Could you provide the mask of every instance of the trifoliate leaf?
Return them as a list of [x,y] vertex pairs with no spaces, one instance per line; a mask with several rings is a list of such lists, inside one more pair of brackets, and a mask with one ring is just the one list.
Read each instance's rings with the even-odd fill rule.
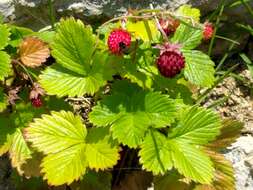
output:
[[7,77],[11,72],[11,61],[10,56],[6,53],[2,51],[0,51],[0,81],[3,81],[5,77]]
[[185,5],[180,6],[176,12],[178,15],[184,18],[187,17],[192,18],[194,21],[199,22],[201,14],[200,15],[200,10],[196,8],[192,8],[191,5],[189,5],[185,4]]
[[216,140],[209,145],[207,146],[209,147],[216,150],[220,150],[225,148],[229,146],[236,141],[237,138],[241,135],[241,131],[243,127],[243,123],[240,122],[235,120],[234,120],[227,119],[223,121],[221,130],[219,136],[217,136]]
[[148,135],[145,138],[142,144],[141,145],[141,149],[139,153],[140,157],[140,162],[147,171],[152,171],[154,175],[161,174],[165,174],[166,171],[171,169],[173,165],[173,163],[171,155],[171,151],[167,146],[166,141],[166,137],[158,132],[150,131]]
[[204,108],[199,108],[195,106],[185,110],[183,112],[180,116],[179,121],[176,127],[172,128],[172,130],[169,134],[169,138],[183,139],[183,141],[188,143],[190,144],[201,145],[206,144],[211,141],[215,139],[219,134],[220,130],[222,126],[221,121],[218,115],[212,111]]
[[149,127],[161,128],[165,127],[169,124],[174,121],[176,110],[175,104],[173,102],[167,95],[163,95],[158,92],[148,92],[141,89],[136,85],[129,83],[126,81],[120,81],[115,84],[112,91],[112,95],[106,97],[95,106],[89,116],[90,121],[95,125],[100,126],[111,126],[112,135],[122,143],[127,145],[131,147],[137,147],[142,141],[145,133]]
[[26,130],[26,138],[31,142],[33,147],[44,153],[46,155],[42,161],[42,172],[45,173],[44,178],[47,179],[49,184],[56,185],[61,185],[65,183],[69,184],[78,179],[85,173],[88,166],[97,169],[103,169],[111,167],[116,164],[119,157],[118,152],[118,148],[109,143],[107,138],[101,139],[96,139],[96,142],[92,141],[86,141],[87,130],[84,124],[83,124],[80,116],[76,116],[71,112],[59,111],[61,112],[52,112],[51,115],[43,115],[42,118],[35,119]]
[[192,179],[194,181],[204,184],[209,184],[211,183],[214,176],[214,170],[213,165],[210,159],[207,155],[205,155],[203,151],[197,147],[193,145],[187,143],[182,139],[172,139],[167,142],[167,148],[171,150],[171,155],[173,160],[174,166],[179,172],[181,174],[188,178]]
[[198,47],[201,43],[203,36],[202,31],[201,29],[197,29],[189,26],[182,23],[181,23],[179,27],[177,29],[174,35],[171,40],[174,43],[179,44],[181,45],[183,49],[188,50],[194,49],[194,48]]
[[144,42],[146,41],[150,42],[151,41],[157,41],[158,38],[159,40],[160,33],[156,26],[155,22],[153,20],[149,20],[137,21],[136,22],[128,20],[126,24],[126,27],[129,32],[133,33],[134,37],[138,39],[139,38],[143,40]]
[[8,104],[8,98],[7,97],[3,91],[2,87],[1,89],[0,87],[0,112],[4,111],[6,108]]
[[4,49],[7,45],[9,41],[9,38],[10,34],[8,26],[4,24],[0,24],[0,50]]
[[[158,132],[148,134],[141,145],[140,156],[140,161],[146,170],[151,171],[155,174],[163,174],[173,167],[177,169],[180,174],[194,181],[204,184],[210,184],[214,175],[214,169],[210,158],[205,154],[200,145],[206,144],[217,136],[221,127],[221,122],[217,114],[203,108],[189,107],[179,113],[179,120],[177,125],[173,126],[167,138]],[[170,165],[163,165],[170,161]],[[158,162],[159,163],[154,166],[153,164]],[[166,163],[164,159],[164,157],[166,157]]]
[[28,37],[22,42],[19,48],[19,52],[20,58],[22,62],[25,66],[32,67],[32,68],[41,66],[46,60],[50,55],[50,51],[48,45],[41,40],[37,38],[33,37]]
[[65,96],[81,96],[85,94],[94,94],[102,86],[106,84],[107,80],[110,80],[112,76],[113,70],[110,66],[109,62],[110,56],[104,52],[95,52],[96,43],[96,39],[92,32],[91,27],[83,25],[82,21],[71,18],[66,20],[62,20],[58,28],[54,42],[52,46],[52,54],[56,59],[57,63],[52,67],[47,68],[40,77],[40,82],[43,88],[51,95],[56,95],[60,97]]
[[186,50],[182,49],[183,55],[185,58],[186,65],[184,70],[184,74],[187,79],[192,83],[198,85],[202,87],[208,87],[212,86],[215,80],[214,74],[215,72],[214,67],[215,63],[211,60],[209,56],[199,51],[195,50]]
[[141,149],[139,153],[140,157],[140,162],[147,171],[152,171],[155,175],[160,174],[164,174],[173,167],[177,169],[179,173],[192,180],[201,183],[211,183],[212,179],[214,175],[214,169],[212,163],[210,159],[199,147],[188,142],[182,138],[167,138],[162,134],[158,132],[152,132],[147,135],[145,139],[141,145]]

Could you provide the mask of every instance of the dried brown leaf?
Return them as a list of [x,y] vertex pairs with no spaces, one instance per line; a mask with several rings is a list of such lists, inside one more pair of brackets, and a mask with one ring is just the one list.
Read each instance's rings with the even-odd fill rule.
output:
[[236,139],[240,136],[242,128],[243,128],[243,123],[240,122],[235,120],[227,119],[223,121],[223,126],[221,129],[220,135],[216,138],[216,140],[209,145],[207,146],[210,147],[211,149],[218,150],[223,149],[229,146],[236,141]]
[[38,83],[34,83],[33,86],[32,90],[30,92],[29,98],[30,100],[35,99],[36,99],[40,96],[46,95],[45,94],[45,92],[43,88],[41,88],[41,87]]
[[221,154],[211,150],[205,150],[205,151],[211,159],[214,164],[215,170],[215,177],[213,182],[212,185],[197,185],[194,190],[235,190],[235,182],[234,171],[231,162],[229,161]]
[[38,67],[42,65],[41,64],[45,62],[46,60],[50,55],[50,51],[49,47],[46,43],[39,39],[35,37],[28,37],[22,42],[19,48],[19,53],[21,62],[26,66],[34,68],[34,67]]

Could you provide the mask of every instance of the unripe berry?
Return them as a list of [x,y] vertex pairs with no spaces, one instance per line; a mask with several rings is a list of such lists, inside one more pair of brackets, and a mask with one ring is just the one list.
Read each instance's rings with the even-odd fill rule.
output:
[[205,23],[204,24],[203,36],[204,40],[208,40],[212,38],[214,32],[214,28],[212,24],[212,23],[207,22]]

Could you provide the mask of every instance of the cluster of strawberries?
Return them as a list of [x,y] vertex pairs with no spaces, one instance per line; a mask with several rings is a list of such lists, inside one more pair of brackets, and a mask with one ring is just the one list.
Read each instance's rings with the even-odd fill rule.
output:
[[[160,47],[160,55],[157,59],[156,63],[159,70],[161,74],[165,77],[172,78],[174,77],[181,72],[181,71],[185,66],[185,60],[181,52],[180,51],[180,46],[179,46],[172,44],[167,43]],[[109,49],[113,54],[117,55],[121,55],[124,53],[125,49],[130,47],[131,43],[131,36],[129,32],[123,29],[114,29],[110,34],[107,42],[108,44]],[[179,25],[181,25],[179,21],[175,19],[160,19],[159,21],[161,27],[166,35],[168,36],[174,33]],[[204,40],[208,40],[213,37],[212,36],[214,31],[213,25],[211,23],[207,22],[204,24],[203,31],[203,38]]]

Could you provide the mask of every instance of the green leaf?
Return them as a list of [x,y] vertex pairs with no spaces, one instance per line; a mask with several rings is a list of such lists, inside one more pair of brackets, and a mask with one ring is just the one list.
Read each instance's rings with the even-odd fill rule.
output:
[[185,4],[185,5],[180,6],[177,11],[176,11],[179,16],[192,18],[194,21],[199,22],[201,14],[200,15],[200,10],[196,8],[192,8],[191,5],[189,5]]
[[9,119],[8,116],[4,115],[0,115],[0,124],[1,122],[0,129],[1,133],[0,134],[0,156],[7,152],[8,152],[9,149],[11,145],[12,139],[12,135],[15,131],[15,129],[11,124]]
[[8,104],[8,98],[7,97],[3,91],[2,87],[1,89],[0,87],[0,112],[4,111],[6,108]]
[[210,158],[205,154],[200,145],[206,144],[217,136],[221,127],[221,122],[217,114],[203,108],[193,107],[186,108],[179,113],[179,120],[177,125],[173,126],[167,137],[158,132],[151,132],[146,137],[144,141],[141,145],[140,156],[140,161],[146,170],[151,171],[155,174],[163,174],[173,167],[177,169],[179,173],[192,180],[204,184],[210,184],[214,175],[214,169]]
[[[34,122],[30,124],[30,126],[27,130],[26,136],[29,141],[33,142],[33,147],[37,148],[40,151],[44,152],[45,154],[54,153],[60,152],[68,148],[78,144],[82,144],[87,134],[86,128],[84,127],[80,117],[75,116],[70,112],[66,112],[62,111],[60,112],[52,112],[51,115],[42,115],[42,119],[38,118],[34,119]],[[64,129],[64,131],[59,129]]]
[[62,19],[58,27],[55,39],[52,45],[52,54],[56,59],[59,64],[73,72],[77,74],[84,75],[88,73],[90,65],[92,55],[95,49],[96,41],[95,37],[92,32],[92,28],[90,26],[86,26],[79,20],[75,20],[74,18],[70,18],[65,20]]
[[246,64],[251,74],[251,75],[253,79],[253,63],[247,55],[243,53],[238,54],[240,55],[240,56]]
[[107,168],[112,168],[119,159],[119,153],[118,155],[119,150],[117,146],[114,145],[110,137],[109,132],[109,128],[92,128],[87,132],[89,132],[86,139],[87,144],[86,151],[86,152],[89,168],[97,170],[103,170]]
[[0,51],[0,81],[3,81],[5,77],[6,77],[10,74],[11,70],[11,61],[10,56],[6,53],[2,51]]
[[42,162],[41,166],[42,168],[41,172],[45,174],[43,179],[47,179],[49,185],[61,185],[65,183],[70,184],[75,180],[78,180],[82,174],[83,175],[86,172],[87,162],[84,152],[85,152],[85,144],[79,144],[68,148],[64,151],[60,151],[56,153],[52,154],[50,154],[43,159]]
[[214,63],[210,58],[209,56],[199,51],[195,50],[183,50],[182,48],[182,52],[185,58],[186,66],[184,70],[184,74],[187,79],[192,83],[198,85],[202,87],[208,87],[212,86],[215,80],[214,75],[215,72],[214,67]]
[[78,179],[86,172],[88,166],[97,169],[103,169],[111,167],[116,164],[119,157],[117,148],[111,145],[106,138],[102,139],[96,139],[96,142],[89,143],[90,140],[86,142],[87,131],[85,125],[83,124],[80,116],[76,116],[71,112],[59,111],[61,112],[51,112],[51,115],[44,115],[40,118],[35,119],[26,130],[26,138],[31,142],[33,147],[44,153],[46,155],[42,161],[42,172],[46,174],[43,178],[47,179],[49,184],[54,185],[61,185],[65,183],[69,184]]
[[136,22],[128,20],[126,24],[126,27],[128,31],[134,34],[134,37],[138,39],[138,38],[143,40],[145,43],[145,41],[149,42],[151,41],[155,41],[160,38],[160,33],[156,26],[154,21],[152,20],[148,20],[138,21]]
[[211,141],[215,139],[219,134],[220,130],[222,126],[220,118],[217,114],[210,110],[208,110],[204,108],[199,108],[195,106],[185,110],[183,112],[180,116],[179,121],[176,127],[172,128],[172,130],[169,134],[169,138],[181,139],[185,142],[189,143],[190,144],[201,145],[206,144]]
[[24,27],[14,26],[16,25],[11,25],[10,28],[11,36],[10,34],[10,39],[11,39],[9,43],[12,47],[18,47],[24,38],[28,36],[33,36],[31,35],[35,34],[32,30]]
[[174,140],[169,140],[167,145],[172,151],[172,157],[174,165],[174,166],[179,172],[180,173],[186,177],[191,179],[194,181],[205,184],[210,184],[212,181],[214,174],[214,170],[213,165],[209,157],[203,153],[203,151],[195,146],[184,142],[183,139],[178,140],[178,139]]
[[[0,129],[1,133],[0,140],[0,155],[9,151],[11,162],[13,167],[17,168],[19,174],[22,175],[23,173],[23,166],[27,160],[31,158],[32,151],[28,146],[23,136],[22,132],[28,125],[32,121],[34,117],[37,117],[46,112],[46,109],[50,110],[53,109],[58,109],[62,107],[66,107],[64,103],[57,99],[50,96],[49,100],[46,100],[46,104],[47,108],[43,106],[40,108],[35,108],[31,105],[30,101],[28,102],[17,102],[16,107],[10,115],[4,114],[0,115],[0,121],[1,125]],[[27,91],[23,91],[19,94],[22,100],[27,97]],[[53,100],[54,102],[54,106],[51,106]],[[57,106],[57,108],[53,107]]]
[[176,113],[176,109],[175,105],[172,100],[167,95],[163,95],[158,92],[148,92],[141,89],[136,85],[129,83],[126,81],[120,81],[115,83],[113,87],[112,95],[106,97],[95,106],[89,116],[90,121],[95,125],[100,126],[106,126],[110,125],[113,137],[117,139],[122,143],[131,147],[137,147],[142,141],[145,133],[149,127],[153,127],[160,128],[165,127],[169,124],[173,122]]
[[20,129],[18,127],[12,137],[12,140],[11,145],[9,149],[9,154],[11,159],[11,163],[13,167],[17,168],[19,174],[23,175],[23,172],[21,168],[24,163],[29,159],[32,158],[32,152],[25,141],[22,133]]
[[202,38],[203,37],[202,30],[194,28],[191,27],[181,23],[179,27],[177,29],[174,35],[171,40],[173,43],[180,44],[184,50],[189,50],[193,49],[197,47],[201,44]]
[[111,147],[107,140],[103,141],[100,141],[96,143],[87,144],[86,150],[86,154],[88,162],[89,168],[99,170],[99,169],[103,170],[107,168],[112,168],[119,159],[118,148],[114,147],[115,148]]
[[55,40],[52,46],[52,53],[57,62],[54,66],[47,68],[40,76],[40,82],[42,86],[50,95],[56,95],[60,97],[67,96],[82,96],[85,94],[94,94],[101,87],[106,84],[107,80],[111,80],[112,76],[113,70],[108,63],[111,58],[106,52],[95,52],[96,43],[96,39],[92,32],[91,27],[83,25],[82,21],[71,18],[66,20],[61,21],[56,34]]
[[158,132],[154,132],[151,130],[150,132],[145,138],[143,142],[140,147],[141,147],[141,149],[139,153],[140,158],[140,162],[147,171],[152,171],[154,175],[161,174],[165,174],[166,171],[171,169],[173,165],[171,154],[171,150],[167,147],[166,141],[167,141],[166,137]]
[[109,71],[105,66],[107,58],[108,58],[106,54],[97,54],[95,55],[95,59],[93,63],[93,66],[89,72],[89,75],[85,76],[82,76],[69,71],[63,68],[58,65],[52,67],[48,67],[40,76],[40,82],[43,87],[49,95],[56,95],[60,97],[67,96],[72,96],[70,97],[78,96],[82,96],[86,93],[89,94],[93,94],[98,91],[100,87],[106,84],[106,80],[111,78],[110,71],[109,67]]
[[0,50],[4,49],[7,45],[9,41],[9,38],[10,34],[8,26],[4,24],[0,24]]
[[[137,84],[141,87],[145,89],[151,89],[154,82],[154,75],[160,75],[157,68],[154,64],[155,60],[155,56],[154,56],[152,51],[149,46],[149,48],[141,49],[139,47],[136,51],[134,56],[130,57],[125,58],[119,65],[118,63],[118,69],[121,76],[128,79],[132,82]],[[134,61],[132,57],[136,57],[135,58]]]
[[57,32],[53,31],[45,31],[41,32],[38,32],[33,34],[32,36],[36,36],[37,37],[43,41],[50,44],[54,42],[55,34]]

